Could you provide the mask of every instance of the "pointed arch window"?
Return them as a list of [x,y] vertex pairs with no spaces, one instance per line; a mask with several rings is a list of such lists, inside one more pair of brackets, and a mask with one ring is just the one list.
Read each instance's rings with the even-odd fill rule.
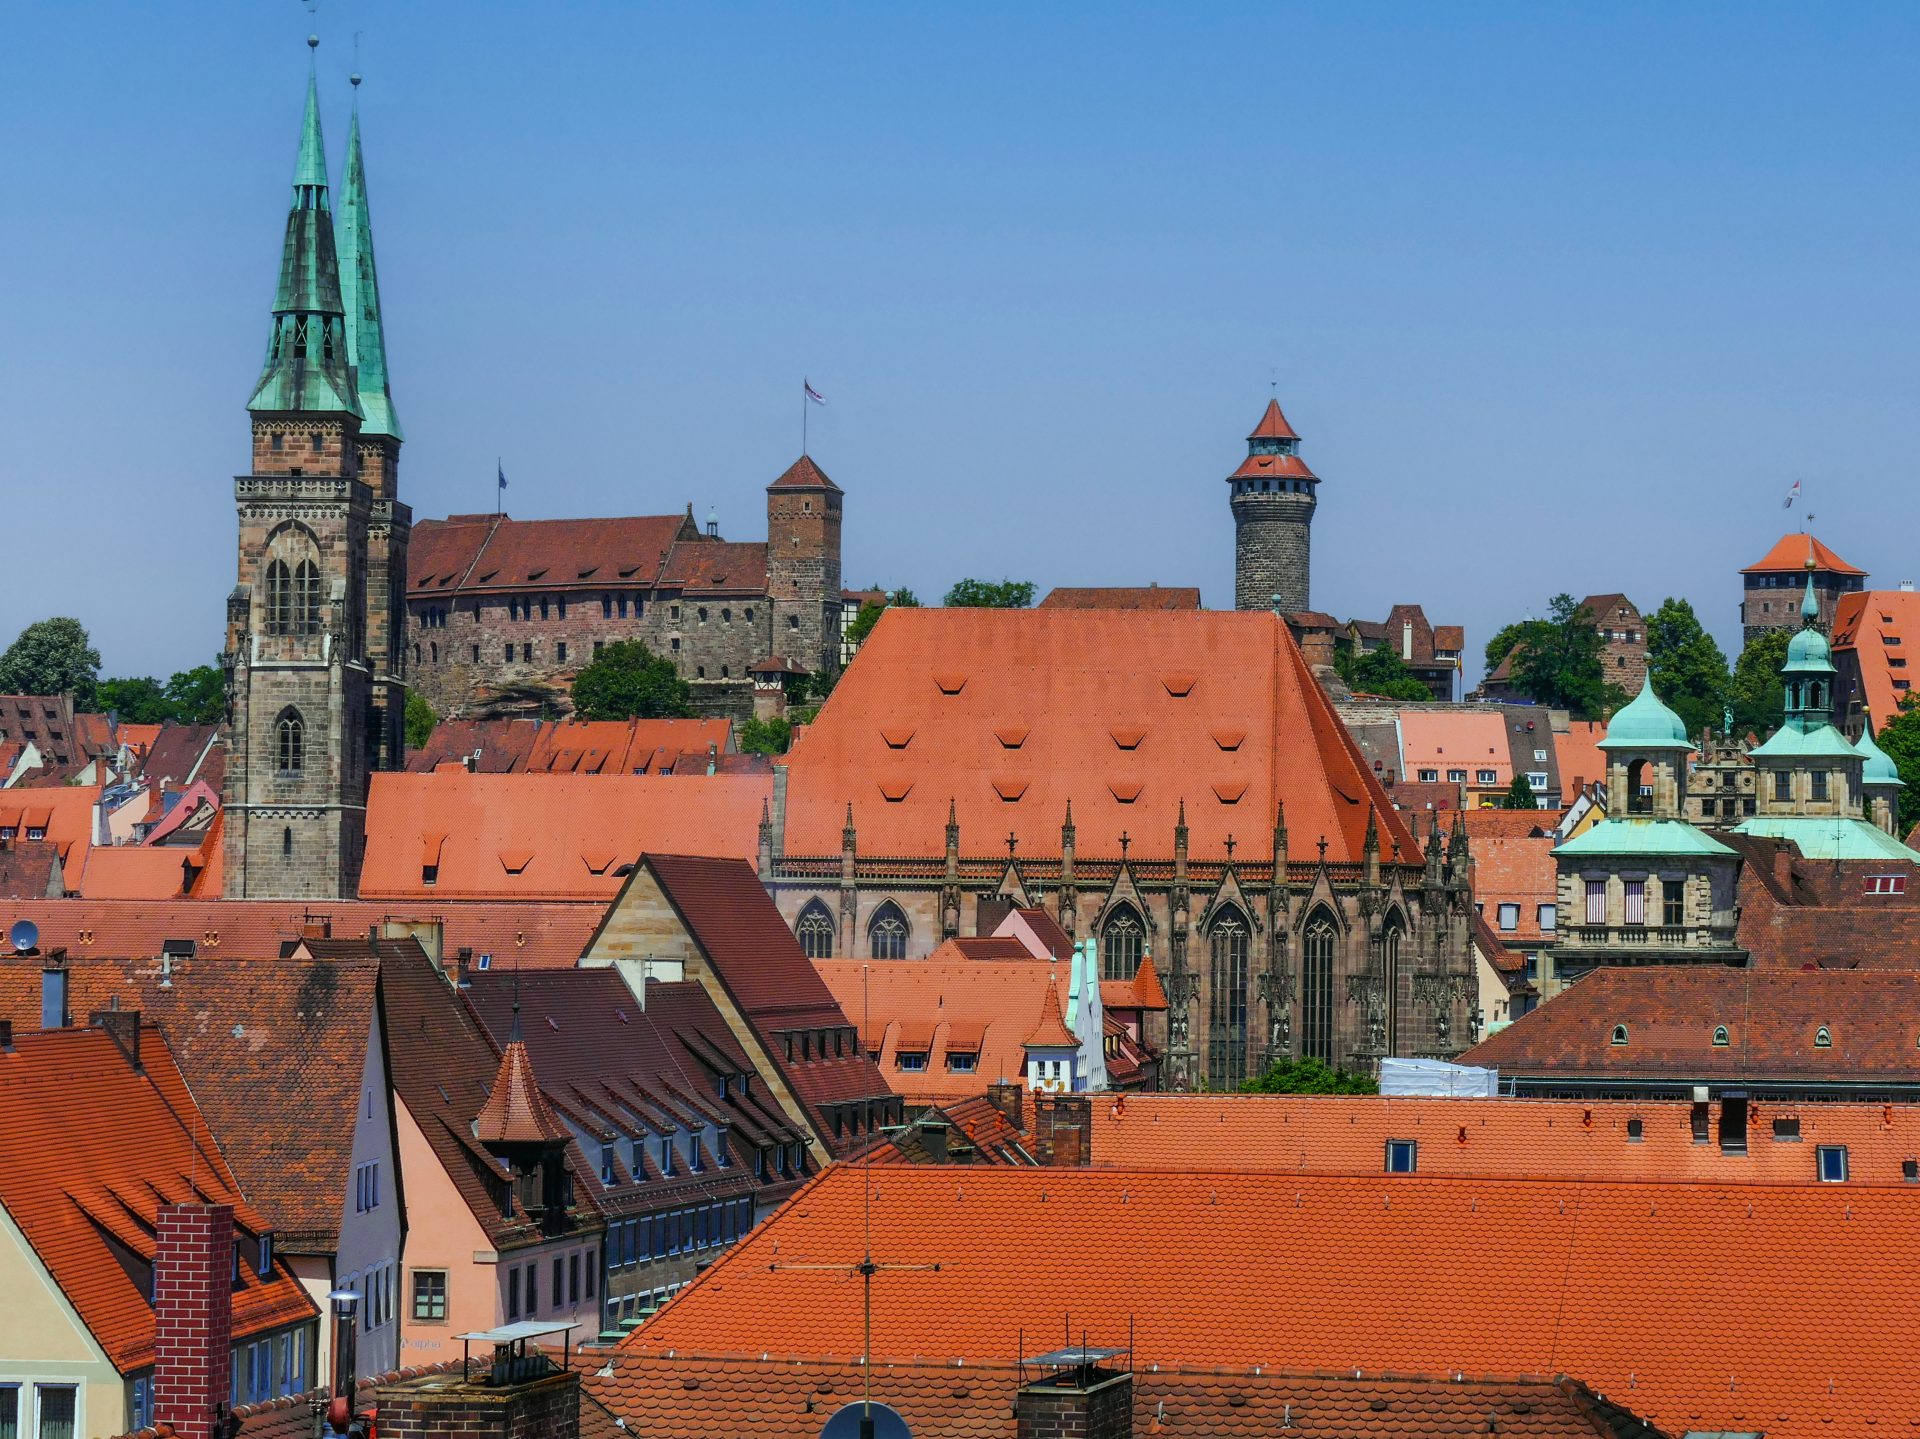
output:
[[824,904],[817,898],[805,905],[796,924],[796,936],[804,953],[811,959],[823,959],[833,957],[837,931],[832,915]]
[[270,635],[284,635],[292,632],[292,614],[293,608],[291,574],[288,566],[283,560],[275,559],[269,562],[266,572],[266,632]]
[[304,559],[296,566],[293,575],[294,621],[297,627],[293,632],[305,635],[317,634],[320,630],[320,571],[313,559]]
[[1209,925],[1210,969],[1210,991],[1208,1049],[1208,1074],[1210,1086],[1217,1091],[1235,1089],[1246,1077],[1247,1055],[1247,988],[1250,933],[1246,917],[1236,908],[1227,905]]
[[878,959],[904,959],[907,955],[910,927],[905,915],[892,900],[883,903],[871,918],[868,927],[869,950],[871,957]]
[[1130,904],[1123,903],[1116,908],[1106,921],[1101,934],[1102,975],[1105,980],[1131,981],[1138,971],[1145,952],[1145,929],[1139,915]]
[[1399,975],[1404,929],[1397,914],[1388,920],[1382,935],[1382,955],[1385,1016],[1385,1035],[1386,1051],[1390,1056],[1399,1054],[1398,1043]]
[[1305,1057],[1317,1058],[1331,1064],[1334,1058],[1333,1026],[1334,965],[1337,930],[1331,916],[1323,909],[1317,909],[1309,919],[1304,933],[1302,984],[1302,1052]]
[[284,774],[297,774],[304,770],[304,723],[298,711],[290,708],[281,712],[275,727],[278,770]]

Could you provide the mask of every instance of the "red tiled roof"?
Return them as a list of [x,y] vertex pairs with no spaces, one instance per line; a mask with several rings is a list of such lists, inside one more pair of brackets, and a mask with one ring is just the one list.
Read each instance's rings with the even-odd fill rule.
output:
[[1201,608],[1200,590],[1196,587],[1162,586],[1156,584],[1143,587],[1055,587],[1040,602],[1040,608],[1061,608],[1115,610],[1195,611]]
[[1491,770],[1497,778],[1490,783],[1504,787],[1511,784],[1514,769],[1502,713],[1490,708],[1483,713],[1405,708],[1399,712],[1405,775],[1417,779],[1422,769],[1435,769],[1443,782],[1449,769],[1466,771],[1466,783],[1480,786],[1479,771]]
[[42,899],[60,896],[64,891],[57,845],[44,840],[36,841],[17,839],[0,845],[0,899]]
[[[1907,1358],[1920,1342],[1912,1188],[1903,1186],[1690,1184],[1121,1170],[889,1168],[881,1178],[839,1165],[819,1177],[621,1345],[630,1353],[858,1355],[861,1344],[861,1290],[840,1276],[786,1267],[854,1263],[867,1249],[896,1267],[871,1310],[874,1358],[1003,1360],[1064,1322],[1098,1337],[1133,1334],[1135,1369],[1160,1364],[1445,1373],[1572,1371],[1668,1430],[1763,1430],[1774,1439],[1906,1425],[1914,1413]],[[1248,1295],[1285,1295],[1285,1303],[1249,1303]]]
[[[1877,970],[1754,970],[1710,965],[1694,967],[1601,968],[1467,1052],[1462,1062],[1493,1067],[1513,1075],[1642,1076],[1676,1079],[1737,1077],[1869,1084],[1877,1080],[1920,1084],[1920,972]],[[1615,1026],[1625,1025],[1627,1043],[1613,1044]],[[1714,1045],[1714,1031],[1723,1026],[1729,1043]],[[1816,1042],[1823,1026],[1831,1043]]]
[[22,918],[34,921],[40,932],[40,950],[64,946],[71,954],[143,959],[158,957],[166,940],[187,940],[203,955],[270,959],[300,937],[310,922],[327,926],[339,938],[363,934],[389,920],[442,924],[445,952],[450,959],[462,947],[528,966],[545,965],[571,966],[583,953],[605,911],[606,902],[550,903],[512,900],[446,901],[435,898],[417,902],[366,902],[350,900],[177,900],[156,902],[81,899],[0,901],[0,933]]
[[[1755,1103],[1749,1110],[1746,1148],[1724,1151],[1712,1127],[1705,1142],[1695,1141],[1689,1100],[1462,1099],[1308,1096],[1129,1094],[1092,1097],[1090,1159],[1095,1166],[1160,1170],[1240,1170],[1282,1173],[1353,1174],[1380,1173],[1388,1139],[1415,1141],[1417,1173],[1432,1178],[1584,1179],[1790,1185],[1816,1183],[1816,1147],[1843,1144],[1849,1151],[1849,1182],[1864,1185],[1903,1183],[1902,1164],[1920,1150],[1920,1106],[1837,1102]],[[1772,1138],[1774,1119],[1795,1120],[1793,1138]]]
[[476,1118],[474,1135],[484,1145],[565,1143],[568,1133],[552,1115],[540,1093],[524,1043],[516,1037],[507,1044],[486,1103]]
[[769,488],[809,488],[836,491],[840,488],[834,484],[809,456],[804,454],[771,484]]
[[202,845],[139,846],[135,845],[99,846],[92,849],[77,888],[84,898],[102,900],[164,900],[184,897],[211,855],[204,836]]
[[1072,1048],[1077,1046],[1077,1038],[1065,1027],[1058,983],[1050,980],[1043,999],[1037,1024],[1024,1038],[1023,1045],[1028,1048]]
[[43,837],[54,845],[61,855],[68,889],[78,891],[93,843],[93,817],[102,793],[101,786],[61,786],[42,788],[0,790],[0,832],[13,831],[0,837],[28,840],[31,831],[44,829]]
[[[361,958],[285,959],[267,956],[173,959],[165,968],[155,959],[67,957],[69,1011],[79,1019],[117,1005],[158,1023],[228,1162],[289,1253],[331,1253],[337,1246],[352,1163],[353,1126],[339,1118],[352,1112],[359,1098],[376,997],[378,966],[361,946]],[[17,1034],[40,1026],[41,960],[38,956],[0,957],[0,1018],[11,1020]]]
[[444,520],[421,520],[413,526],[408,565],[409,599],[420,600],[484,591],[603,589],[654,585],[677,539],[694,539],[699,533],[688,515],[518,521],[502,516],[454,516]]
[[[244,1199],[156,1025],[144,1023],[140,1035],[141,1070],[135,1070],[103,1028],[15,1033],[13,1052],[0,1054],[0,1202],[109,1358],[123,1374],[154,1363],[155,1319],[135,1273],[154,1259],[153,1227],[162,1202],[209,1202],[233,1205],[235,1227],[258,1236],[268,1224]],[[265,1280],[244,1263],[232,1298],[234,1339],[314,1317],[315,1307],[281,1260]]]
[[763,542],[729,542],[710,539],[684,542],[675,546],[659,582],[664,587],[680,587],[688,591],[754,595],[766,593],[768,584],[767,544]]
[[997,928],[1000,934],[1007,934],[1016,921],[1022,923],[1045,954],[1058,959],[1069,959],[1073,953],[1074,941],[1044,908],[1036,906],[1018,908]]
[[853,1028],[852,1020],[806,956],[749,862],[673,855],[649,855],[645,861],[662,890],[792,1090],[812,1110],[816,1131],[831,1142],[833,1129],[821,1107],[892,1094],[885,1079],[865,1053],[789,1059],[781,1034],[787,1031]]
[[1155,969],[1150,955],[1144,955],[1134,978],[1129,981],[1101,981],[1102,1004],[1104,1009],[1134,1009],[1164,1011],[1168,1006],[1167,996]]
[[1828,547],[1809,534],[1793,533],[1783,536],[1760,561],[1743,569],[1741,573],[1782,573],[1803,574],[1811,562],[1815,571],[1865,577],[1867,573],[1842,559]]
[[[1552,837],[1518,835],[1497,830],[1491,833],[1469,836],[1472,898],[1490,925],[1494,926],[1504,945],[1536,944],[1555,937],[1541,928],[1540,906],[1557,904],[1557,880]],[[1510,929],[1500,923],[1502,905],[1517,906],[1516,925]]]
[[1920,645],[1920,594],[1912,591],[1866,591],[1840,595],[1835,608],[1833,642],[1836,655],[1851,653],[1858,668],[1862,692],[1859,696],[1877,734],[1901,712],[1902,703],[1913,693],[1910,657]]
[[546,721],[527,719],[449,720],[437,725],[427,745],[409,752],[407,770],[417,773],[431,772],[441,764],[473,762],[473,770],[482,773],[640,774],[664,772],[683,754],[694,753],[704,758],[712,746],[725,756],[735,748],[730,720],[690,718],[612,721]]
[[1318,479],[1298,454],[1253,454],[1248,456],[1228,478],[1232,480],[1282,478]]
[[1572,804],[1581,794],[1583,787],[1605,782],[1607,774],[1606,754],[1597,747],[1606,736],[1605,722],[1572,720],[1565,733],[1555,732],[1553,736],[1564,804]]
[[[1145,1439],[1245,1439],[1285,1433],[1353,1439],[1456,1439],[1489,1432],[1526,1439],[1659,1439],[1657,1433],[1572,1380],[1423,1377],[1159,1368],[1133,1373],[1130,1433]],[[597,1401],[625,1422],[625,1431],[655,1439],[816,1439],[827,1416],[866,1393],[900,1413],[913,1434],[929,1439],[1015,1439],[1014,1391],[1043,1371],[1024,1373],[1012,1364],[957,1367],[935,1359],[875,1366],[870,1377],[856,1361],[784,1355],[728,1358],[621,1352],[579,1360],[584,1402]]]
[[[1327,837],[1329,863],[1359,863],[1370,810],[1380,812],[1381,844],[1415,848],[1277,615],[1265,612],[1152,613],[1061,610],[891,609],[882,617],[800,745],[787,758],[789,785],[784,853],[797,856],[838,855],[848,803],[853,803],[860,853],[904,857],[941,855],[951,797],[966,852],[1000,851],[1011,829],[1023,856],[1058,854],[1066,803],[1073,803],[1079,854],[1117,856],[1121,831],[1131,831],[1137,854],[1172,854],[1174,828],[1184,799],[1194,860],[1221,861],[1231,832],[1243,863],[1266,858],[1279,800],[1297,844]],[[1124,749],[1114,732],[1121,724],[1142,736]],[[896,802],[885,789],[909,779],[912,787]]]
[[1433,630],[1433,644],[1436,649],[1455,652],[1461,651],[1464,647],[1464,627],[1456,625],[1434,625]]
[[1271,398],[1254,431],[1249,434],[1248,439],[1272,439],[1295,440],[1301,439],[1286,419],[1275,398]]
[[[373,776],[367,816],[367,845],[361,880],[362,898],[425,901],[445,896],[502,899],[610,899],[626,881],[623,871],[649,850],[754,858],[762,806],[772,795],[772,775],[494,775],[442,769],[430,774],[383,773]],[[436,835],[441,841],[433,883],[423,874],[426,845]]]

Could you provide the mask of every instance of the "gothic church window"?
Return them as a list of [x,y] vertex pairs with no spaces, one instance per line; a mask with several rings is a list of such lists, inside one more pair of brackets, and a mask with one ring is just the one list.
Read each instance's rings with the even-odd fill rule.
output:
[[904,913],[890,900],[883,903],[874,914],[868,925],[869,952],[872,957],[878,959],[906,959],[910,928]]
[[1101,937],[1103,979],[1127,982],[1133,979],[1139,968],[1144,952],[1144,926],[1131,905],[1123,904],[1117,907],[1104,926]]
[[304,724],[297,710],[289,709],[282,712],[276,725],[277,767],[282,774],[295,774],[304,770]]
[[1402,944],[1404,932],[1397,916],[1388,922],[1382,937],[1382,949],[1384,992],[1386,1011],[1386,1047],[1389,1054],[1398,1054],[1398,985]]
[[1333,1037],[1334,954],[1337,931],[1331,917],[1322,909],[1316,911],[1307,924],[1303,949],[1302,998],[1302,1052],[1304,1056],[1333,1063]]
[[1209,929],[1211,981],[1208,1078],[1214,1090],[1234,1089],[1246,1078],[1247,1028],[1247,993],[1249,934],[1247,922],[1238,910],[1229,906],[1215,919]]
[[836,927],[830,913],[822,902],[815,898],[805,906],[796,925],[796,936],[804,953],[811,959],[823,959],[832,957],[836,938]]

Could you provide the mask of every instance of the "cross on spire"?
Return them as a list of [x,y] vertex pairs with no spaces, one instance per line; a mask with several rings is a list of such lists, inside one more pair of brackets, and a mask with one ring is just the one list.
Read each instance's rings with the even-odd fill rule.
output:
[[1231,863],[1236,845],[1235,837],[1229,832],[1225,839],[1224,843],[1229,863]]
[[1009,830],[1006,840],[1009,856],[1011,858],[1016,854],[1017,848],[1017,837],[1014,831]]
[[1328,847],[1328,840],[1324,834],[1319,837],[1317,845],[1320,860],[1324,863],[1325,857]]
[[1131,843],[1129,834],[1124,829],[1122,833],[1119,837],[1119,842],[1121,849],[1123,860],[1127,857],[1128,851]]

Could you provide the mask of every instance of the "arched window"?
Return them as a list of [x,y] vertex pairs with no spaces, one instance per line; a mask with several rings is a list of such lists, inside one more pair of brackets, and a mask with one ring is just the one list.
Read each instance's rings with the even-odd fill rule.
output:
[[1234,1090],[1246,1077],[1247,1053],[1247,994],[1249,930],[1245,916],[1229,905],[1218,914],[1209,928],[1211,997],[1209,1011],[1208,1056],[1208,1082],[1214,1090]]
[[830,912],[820,900],[814,899],[805,906],[797,922],[795,932],[803,952],[811,959],[823,959],[833,957],[837,928]]
[[1106,921],[1101,934],[1102,976],[1106,980],[1131,981],[1137,973],[1145,951],[1145,931],[1141,919],[1132,906],[1124,903],[1116,908]]
[[1715,1047],[1727,1047],[1730,1043],[1729,1030],[1724,1026],[1716,1026],[1713,1035],[1712,1042]]
[[1397,915],[1387,922],[1382,934],[1382,954],[1384,987],[1386,1052],[1390,1055],[1398,1055],[1398,1019],[1399,997],[1398,986],[1401,952],[1404,930]]
[[1816,1032],[1814,1043],[1816,1047],[1831,1047],[1832,1041],[1829,1029],[1825,1026],[1820,1026]]
[[1627,774],[1628,786],[1628,811],[1631,815],[1652,813],[1653,800],[1647,761],[1639,758],[1629,765]]
[[292,632],[292,602],[290,573],[285,561],[276,559],[269,562],[266,571],[266,633],[270,635],[284,635]]
[[871,957],[878,959],[905,959],[907,954],[910,927],[904,914],[896,904],[889,900],[885,902],[875,911],[868,925],[869,950]]
[[1628,1028],[1622,1024],[1613,1027],[1610,1044],[1617,1046],[1626,1046],[1629,1042]]
[[283,774],[299,773],[304,767],[304,724],[297,710],[289,709],[282,712],[276,724],[277,768]]
[[1304,1057],[1318,1058],[1331,1064],[1334,1058],[1333,1027],[1334,964],[1337,930],[1327,910],[1319,909],[1309,918],[1304,935],[1302,984],[1302,1053]]
[[312,559],[300,561],[293,574],[294,633],[312,635],[320,632],[320,570]]

